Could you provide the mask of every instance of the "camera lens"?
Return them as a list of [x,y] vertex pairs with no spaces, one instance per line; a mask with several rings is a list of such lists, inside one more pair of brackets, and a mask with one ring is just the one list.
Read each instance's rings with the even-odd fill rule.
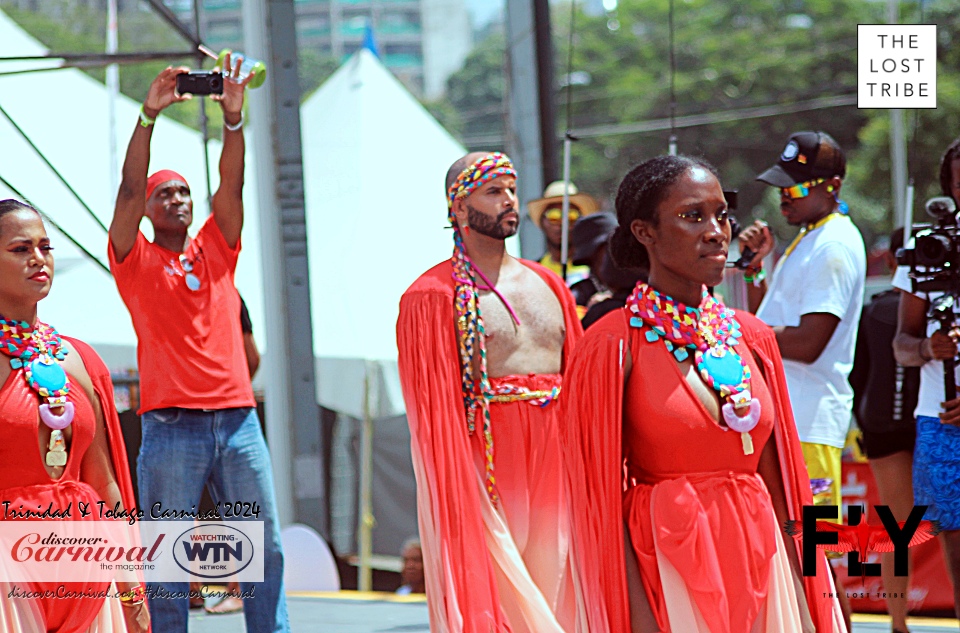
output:
[[916,253],[916,262],[918,265],[937,268],[943,267],[947,261],[951,248],[950,240],[946,236],[940,235],[928,235],[917,238],[915,251]]
[[223,86],[223,78],[221,74],[217,74],[210,77],[209,84],[210,88],[213,93],[221,93]]

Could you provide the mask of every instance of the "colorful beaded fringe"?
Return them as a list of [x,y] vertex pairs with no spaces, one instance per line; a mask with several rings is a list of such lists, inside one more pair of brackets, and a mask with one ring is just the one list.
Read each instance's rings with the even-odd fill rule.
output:
[[[501,153],[492,153],[481,158],[463,170],[448,191],[448,218],[454,230],[453,273],[455,284],[455,296],[454,300],[462,381],[462,393],[469,434],[474,433],[476,416],[478,408],[483,418],[483,429],[485,460],[485,486],[492,503],[497,503],[496,482],[494,474],[493,443],[489,409],[490,386],[487,371],[484,327],[479,302],[479,295],[474,267],[466,253],[460,229],[453,211],[454,200],[466,198],[471,192],[485,183],[502,176],[516,177],[516,172],[509,158]],[[475,369],[475,361],[479,366],[479,377]]]

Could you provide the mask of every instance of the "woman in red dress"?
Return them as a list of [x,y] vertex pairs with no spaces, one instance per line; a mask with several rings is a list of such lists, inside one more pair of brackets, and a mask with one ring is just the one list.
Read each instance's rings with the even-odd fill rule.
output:
[[706,291],[723,279],[731,233],[726,202],[714,168],[698,159],[663,155],[637,166],[622,180],[616,200],[619,227],[611,240],[611,252],[620,267],[649,266],[649,283],[639,283],[624,308],[610,313],[590,328],[575,351],[566,379],[564,441],[571,481],[576,585],[585,615],[578,630],[591,633],[655,631],[678,633],[739,633],[838,632],[843,626],[825,559],[819,555],[817,576],[802,577],[797,543],[780,529],[787,520],[800,520],[803,505],[812,502],[773,331],[750,315],[728,309]]
[[[90,347],[80,341],[59,336],[55,329],[37,319],[37,304],[50,292],[54,269],[52,247],[38,211],[16,200],[1,200],[0,205],[0,377],[0,502],[7,502],[0,519],[23,518],[12,513],[22,509],[67,513],[70,520],[82,520],[78,503],[89,503],[87,520],[99,519],[97,501],[132,509],[134,498],[109,373],[102,361]],[[0,573],[0,629],[6,632],[45,633],[149,631],[149,618],[141,586],[136,582],[61,582],[45,576],[35,582],[17,583]],[[50,589],[54,595],[58,592],[116,595],[120,597],[55,597],[44,594]]]

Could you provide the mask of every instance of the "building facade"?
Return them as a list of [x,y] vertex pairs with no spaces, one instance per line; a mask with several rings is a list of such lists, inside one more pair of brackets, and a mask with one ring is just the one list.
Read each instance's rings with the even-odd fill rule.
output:
[[[363,46],[368,27],[372,27],[375,41],[382,61],[413,93],[420,97],[435,98],[443,94],[447,77],[460,68],[472,46],[471,27],[464,0],[295,0],[298,44],[301,49],[312,49],[342,61]],[[243,49],[243,33],[241,13],[241,0],[203,0],[200,19],[205,42],[212,48]],[[166,4],[186,23],[192,23],[192,0],[164,0]]]

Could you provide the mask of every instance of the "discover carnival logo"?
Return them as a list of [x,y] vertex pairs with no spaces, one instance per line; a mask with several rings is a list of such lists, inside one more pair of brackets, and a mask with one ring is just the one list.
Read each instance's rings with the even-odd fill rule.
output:
[[176,564],[183,570],[194,576],[209,579],[217,579],[235,575],[248,567],[254,559],[256,551],[253,539],[236,527],[220,523],[208,523],[191,527],[176,538],[173,554]]
[[133,574],[151,583],[220,580],[236,580],[242,582],[262,582],[264,574],[263,521],[222,521],[195,523],[191,521],[138,521],[133,525],[127,520],[94,521],[0,521],[0,579],[6,582],[71,582],[94,583],[129,580]]

